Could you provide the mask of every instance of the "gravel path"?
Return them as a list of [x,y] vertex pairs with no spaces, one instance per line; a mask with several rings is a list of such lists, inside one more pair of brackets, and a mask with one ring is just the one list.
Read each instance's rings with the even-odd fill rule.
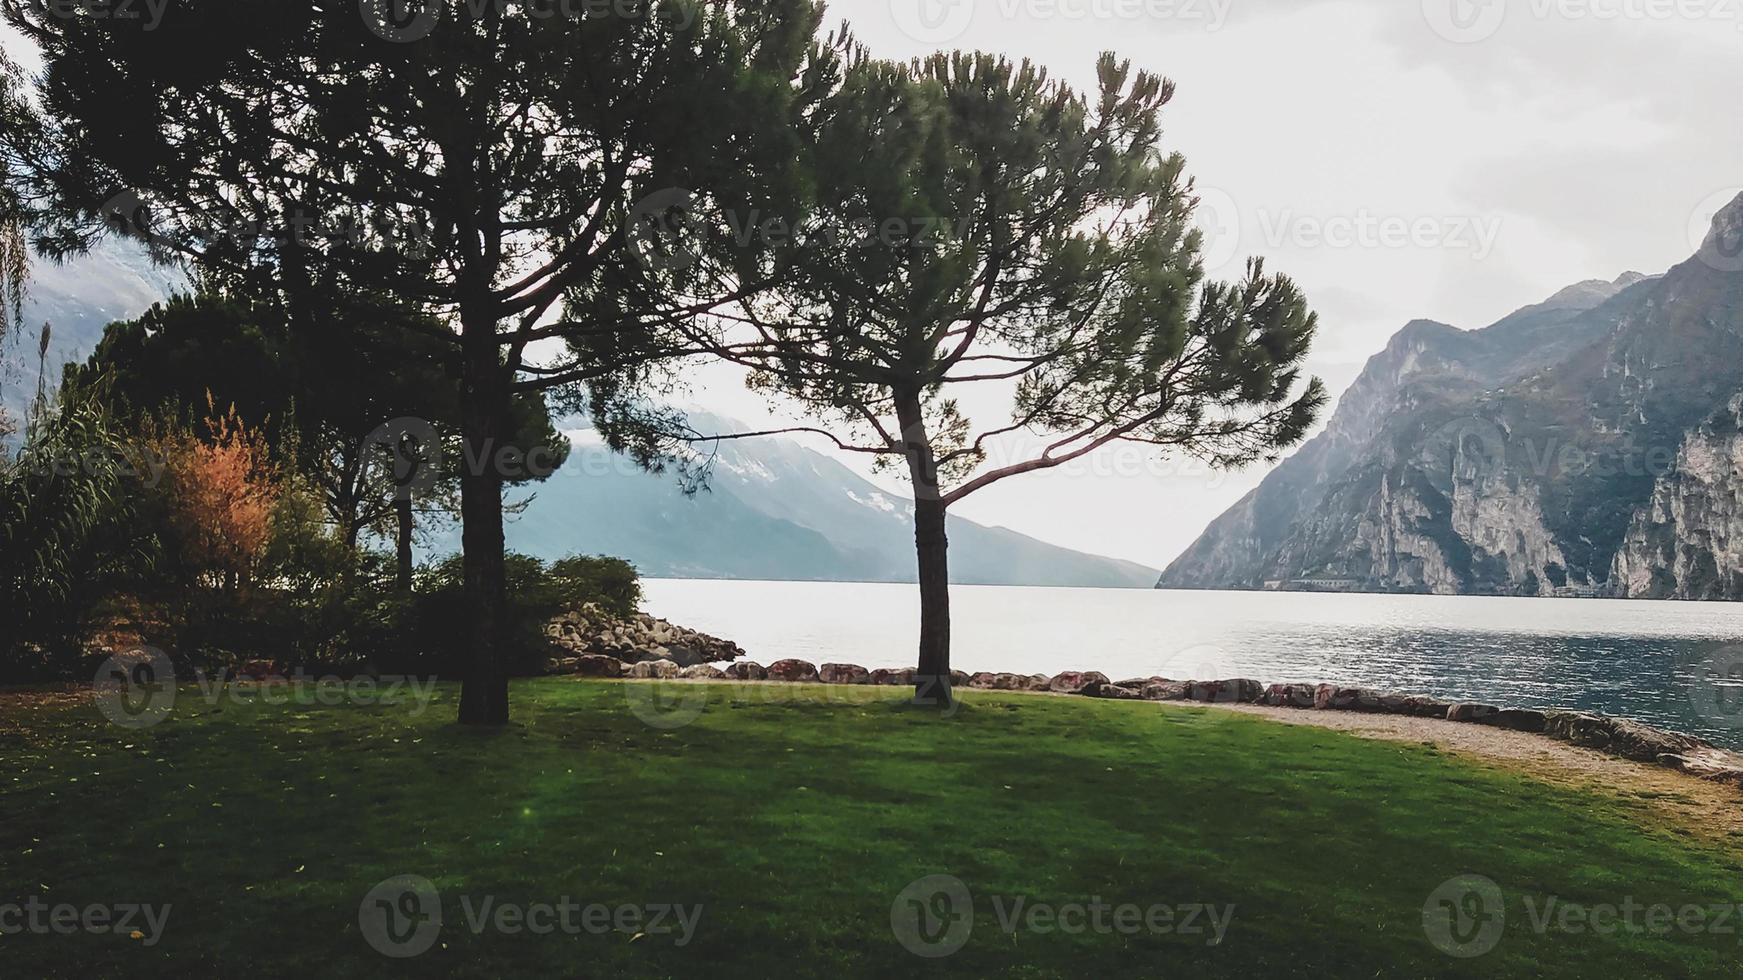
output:
[[1543,781],[1611,796],[1648,817],[1668,821],[1680,832],[1737,846],[1743,842],[1743,798],[1735,787],[1707,781],[1667,768],[1623,759],[1540,736],[1482,725],[1428,718],[1283,708],[1249,704],[1190,704],[1182,702],[1158,702],[1171,707],[1201,707],[1253,715],[1286,724],[1307,725],[1349,732],[1361,737],[1430,745],[1476,762],[1524,772]]

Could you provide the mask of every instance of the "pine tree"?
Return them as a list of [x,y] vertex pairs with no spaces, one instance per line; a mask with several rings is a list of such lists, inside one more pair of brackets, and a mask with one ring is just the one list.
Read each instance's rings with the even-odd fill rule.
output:
[[[709,318],[702,338],[717,354],[752,369],[753,384],[799,404],[822,424],[815,428],[844,449],[903,467],[912,486],[921,612],[916,699],[951,704],[947,510],[968,496],[1007,478],[1065,465],[1118,442],[1190,454],[1225,467],[1271,457],[1301,439],[1325,401],[1322,386],[1299,375],[1317,323],[1297,286],[1254,261],[1239,283],[1206,283],[1190,218],[1196,202],[1180,156],[1161,153],[1158,113],[1173,95],[1172,84],[1104,56],[1098,65],[1099,91],[1084,98],[1038,69],[986,55],[952,54],[904,65],[861,60],[825,108],[815,150],[815,203],[802,235],[785,236],[757,257],[781,273],[779,286]],[[991,386],[1013,405],[1007,422],[981,429],[959,408],[959,393]]]

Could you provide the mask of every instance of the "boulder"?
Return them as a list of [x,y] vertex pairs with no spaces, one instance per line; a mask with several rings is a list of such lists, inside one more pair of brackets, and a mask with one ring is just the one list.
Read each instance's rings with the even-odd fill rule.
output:
[[724,674],[729,678],[744,681],[760,681],[765,679],[767,675],[766,669],[757,663],[749,661],[739,661],[727,665],[723,670]]
[[997,678],[1001,676],[990,672],[977,672],[971,675],[967,686],[978,689],[996,689]]
[[1168,680],[1164,678],[1156,678],[1146,683],[1141,692],[1141,696],[1146,700],[1157,701],[1177,701],[1187,699],[1190,687],[1189,682]]
[[648,660],[638,662],[630,666],[629,677],[642,679],[659,678],[677,678],[683,669],[671,660]]
[[1351,708],[1356,711],[1367,713],[1387,713],[1387,695],[1382,692],[1364,688],[1345,689],[1351,698]]
[[[1012,673],[998,673],[990,675],[989,685],[990,689],[1005,691],[1020,691],[1029,689],[1030,678],[1026,676]],[[977,674],[971,681],[972,686],[978,686],[981,675]]]
[[1673,754],[1661,755],[1656,761],[1661,765],[1676,769],[1700,779],[1743,787],[1743,757],[1712,749],[1697,749],[1684,754]]
[[1349,710],[1354,708],[1358,693],[1357,689],[1345,688],[1329,684],[1320,684],[1315,687],[1315,700],[1314,707],[1319,710]]
[[1493,715],[1480,719],[1480,723],[1527,733],[1540,734],[1546,732],[1547,718],[1546,712],[1526,709],[1502,709]]
[[809,662],[795,659],[785,659],[774,662],[767,667],[767,676],[769,680],[792,682],[816,682],[818,678],[817,668]]
[[914,686],[914,668],[891,669],[880,668],[870,671],[868,682],[875,685],[900,686]]
[[1628,720],[1571,711],[1554,711],[1546,713],[1545,732],[1552,737],[1585,747],[1597,749],[1637,761],[1656,762],[1663,756],[1684,755],[1696,750],[1710,748],[1704,741],[1689,735],[1659,730]]
[[1261,700],[1263,704],[1280,707],[1305,708],[1314,708],[1316,703],[1314,686],[1305,684],[1271,684],[1264,692]]
[[1080,693],[1085,696],[1096,698],[1114,700],[1127,700],[1134,701],[1142,699],[1140,692],[1112,683],[1092,682],[1084,687]]
[[1051,676],[1037,673],[1021,678],[1022,686],[1015,689],[1034,691],[1051,691]]
[[1115,682],[1115,686],[1123,688],[1132,691],[1141,693],[1145,685],[1158,678],[1132,678]]
[[1250,679],[1234,679],[1210,681],[1192,681],[1187,699],[1197,702],[1214,703],[1250,703],[1258,701],[1262,695],[1264,689],[1260,682]]
[[957,670],[953,670],[949,672],[949,677],[952,688],[965,687],[971,687],[971,675],[965,672]]
[[817,671],[818,677],[823,683],[834,684],[866,684],[870,682],[870,673],[866,668],[856,665],[831,663],[822,665]]
[[1402,713],[1417,717],[1445,719],[1451,705],[1447,702],[1423,695],[1404,695],[1403,700],[1405,709]]
[[698,664],[681,670],[679,676],[684,679],[715,680],[725,679],[727,675],[724,671],[709,664]]
[[615,678],[624,676],[628,669],[622,661],[616,658],[603,655],[589,654],[574,659],[572,672],[581,676]]
[[1105,675],[1095,671],[1067,671],[1055,675],[1051,678],[1048,689],[1060,693],[1081,694],[1089,685],[1106,685],[1110,683]]
[[1498,706],[1478,703],[1463,702],[1450,705],[1446,715],[1447,720],[1458,722],[1469,722],[1484,723],[1498,714],[1501,710]]

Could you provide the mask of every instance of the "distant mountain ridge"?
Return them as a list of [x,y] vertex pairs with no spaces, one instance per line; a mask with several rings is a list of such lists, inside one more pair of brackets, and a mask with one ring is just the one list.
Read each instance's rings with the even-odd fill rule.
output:
[[[916,580],[911,502],[881,489],[829,456],[781,436],[720,442],[707,489],[686,498],[671,475],[643,474],[584,431],[570,434],[576,448],[565,468],[536,488],[533,503],[507,529],[513,549],[547,558],[576,552],[614,554],[632,561],[645,576],[663,577],[891,582]],[[1017,532],[951,516],[949,526],[952,579],[962,584],[1127,588],[1149,588],[1157,570],[1135,563],[1088,554],[1042,542]],[[692,414],[692,424],[701,432],[745,431],[738,423],[712,415]]]
[[1414,321],[1393,337],[1341,398],[1325,430],[1274,470],[1259,487],[1216,520],[1159,578],[1162,588],[1325,588],[1429,592],[1743,599],[1743,512],[1731,502],[1743,493],[1729,454],[1743,452],[1736,394],[1743,389],[1743,262],[1733,260],[1743,237],[1742,196],[1718,215],[1703,252],[1657,278],[1636,274],[1575,284],[1482,330],[1464,331],[1433,321]]
[[[670,476],[644,474],[595,443],[580,442],[569,464],[537,489],[531,506],[507,527],[511,548],[551,558],[577,552],[611,554],[630,559],[649,576],[902,582],[915,580],[910,503],[876,487],[834,459],[784,438],[722,442],[709,490],[686,498]],[[6,343],[0,400],[21,419],[38,385],[36,337],[43,322],[52,324],[46,381],[51,389],[59,384],[61,365],[88,357],[111,321],[133,318],[187,285],[179,271],[153,266],[140,248],[108,241],[88,255],[62,265],[39,261],[33,267],[23,334]],[[1147,588],[1155,581],[1156,569],[1046,544],[1016,532],[950,518],[952,573],[962,583]],[[697,415],[698,428],[721,433],[739,428],[727,419]],[[433,551],[458,551],[458,533],[438,534]]]

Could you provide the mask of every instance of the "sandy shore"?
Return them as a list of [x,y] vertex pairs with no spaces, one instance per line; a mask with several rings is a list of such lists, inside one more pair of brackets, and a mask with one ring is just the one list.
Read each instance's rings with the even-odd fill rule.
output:
[[1523,772],[1544,781],[1611,796],[1640,811],[1646,818],[1659,817],[1686,833],[1736,846],[1743,837],[1743,800],[1735,787],[1708,781],[1662,766],[1636,762],[1544,737],[1484,725],[1416,717],[1284,708],[1250,704],[1205,704],[1185,702],[1155,702],[1166,708],[1202,708],[1231,711],[1282,723],[1340,730],[1362,737],[1429,745],[1474,762]]

